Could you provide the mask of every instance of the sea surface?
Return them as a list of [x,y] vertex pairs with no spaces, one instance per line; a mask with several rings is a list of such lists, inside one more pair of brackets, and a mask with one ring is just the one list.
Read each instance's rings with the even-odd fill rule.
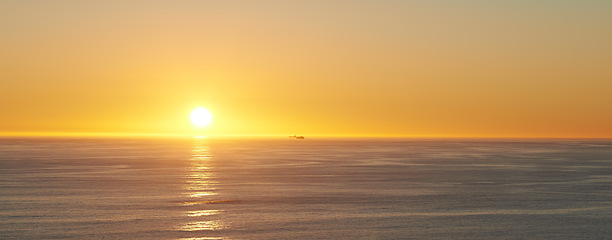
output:
[[612,140],[532,140],[510,139],[485,140],[463,139],[450,140],[416,139],[225,139],[203,138],[174,139],[0,138],[0,239],[352,239],[612,239]]

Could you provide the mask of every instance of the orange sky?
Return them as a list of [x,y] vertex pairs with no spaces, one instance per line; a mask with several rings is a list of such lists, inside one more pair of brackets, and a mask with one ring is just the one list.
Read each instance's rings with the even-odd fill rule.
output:
[[115,133],[191,134],[197,131],[189,121],[189,112],[197,106],[207,107],[215,116],[214,123],[202,132],[211,135],[307,135],[466,137],[612,137],[612,1],[244,1],[0,1],[0,134]]

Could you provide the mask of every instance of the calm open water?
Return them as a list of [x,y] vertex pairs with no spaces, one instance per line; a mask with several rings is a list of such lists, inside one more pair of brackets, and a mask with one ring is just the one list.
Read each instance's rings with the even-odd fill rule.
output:
[[198,139],[39,139],[33,138],[11,139],[0,139],[0,239],[609,239],[612,234],[612,141],[596,140],[426,140],[394,139],[310,139],[244,140]]

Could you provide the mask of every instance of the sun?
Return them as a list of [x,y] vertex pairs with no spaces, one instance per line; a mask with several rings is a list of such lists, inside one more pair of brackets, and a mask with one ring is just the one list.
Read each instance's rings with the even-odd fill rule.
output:
[[198,127],[203,127],[207,126],[212,122],[213,118],[212,113],[208,110],[206,108],[201,107],[194,109],[191,113],[190,118],[193,124]]

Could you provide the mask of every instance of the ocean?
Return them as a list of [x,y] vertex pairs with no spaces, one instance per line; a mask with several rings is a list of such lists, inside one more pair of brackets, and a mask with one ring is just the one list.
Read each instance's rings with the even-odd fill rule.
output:
[[192,138],[180,139],[144,138],[30,138],[0,138],[0,239],[324,239],[610,239],[612,235],[612,140],[446,139],[277,139],[234,139]]

